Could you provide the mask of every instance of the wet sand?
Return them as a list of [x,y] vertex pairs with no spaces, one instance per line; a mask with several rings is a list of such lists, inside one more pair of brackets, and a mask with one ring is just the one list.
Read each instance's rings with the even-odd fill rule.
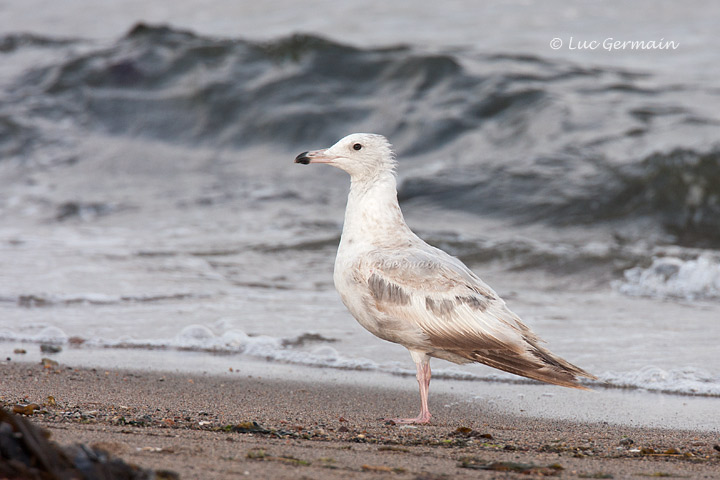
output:
[[553,475],[563,478],[634,478],[651,477],[716,478],[720,469],[720,434],[712,432],[626,427],[614,425],[525,418],[478,410],[478,405],[459,401],[447,393],[431,394],[432,425],[406,426],[387,424],[381,417],[416,414],[418,395],[407,389],[357,387],[323,382],[310,382],[269,379],[246,375],[213,375],[94,369],[7,362],[0,364],[0,404],[9,410],[16,404],[36,403],[42,407],[31,418],[35,424],[51,431],[53,440],[61,444],[80,442],[99,447],[141,467],[172,470],[184,478],[232,478],[245,475],[254,478],[522,478]]

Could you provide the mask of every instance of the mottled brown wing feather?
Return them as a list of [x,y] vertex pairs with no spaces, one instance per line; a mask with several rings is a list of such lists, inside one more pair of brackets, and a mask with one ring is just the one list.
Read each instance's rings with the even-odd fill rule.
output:
[[439,250],[428,252],[420,250],[410,255],[401,255],[391,252],[377,252],[362,270],[366,273],[368,289],[378,311],[417,326],[427,337],[427,353],[441,358],[460,357],[522,376],[545,382],[569,387],[582,388],[576,377],[596,378],[594,376],[562,359],[539,345],[541,341],[505,304],[496,293],[458,260]]

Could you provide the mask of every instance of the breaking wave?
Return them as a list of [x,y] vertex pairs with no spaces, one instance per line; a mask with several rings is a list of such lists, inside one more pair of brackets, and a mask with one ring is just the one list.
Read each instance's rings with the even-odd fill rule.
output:
[[[0,114],[0,153],[23,160],[42,142],[56,142],[46,120],[69,121],[78,128],[104,134],[147,138],[180,144],[244,150],[253,145],[280,144],[292,150],[311,141],[324,146],[352,131],[374,130],[391,138],[401,159],[419,165],[440,165],[427,175],[421,167],[402,179],[400,196],[404,201],[418,198],[452,208],[561,225],[649,218],[683,244],[720,245],[720,150],[705,139],[715,139],[720,118],[709,118],[703,103],[716,100],[717,91],[692,92],[703,97],[693,110],[683,85],[647,87],[647,75],[608,68],[583,68],[571,63],[518,55],[484,54],[463,50],[430,53],[408,46],[362,49],[310,35],[295,35],[266,42],[205,37],[169,27],[139,24],[113,45],[68,51],[66,59],[29,70],[13,90]],[[0,51],[73,46],[73,40],[12,36],[0,37]],[[576,96],[582,96],[588,110],[573,110]],[[644,146],[655,144],[666,145],[658,152]]]
[[[433,176],[406,177],[401,185],[400,198],[405,201],[418,198],[452,208],[502,215],[511,214],[522,222],[542,220],[558,225],[585,224],[632,219],[639,220],[650,219],[675,236],[678,244],[705,246],[717,245],[720,240],[720,148],[704,151],[679,149],[666,153],[653,153],[637,162],[613,167],[599,160],[581,159],[565,159],[567,163],[554,161],[569,171],[556,175],[541,162],[521,171],[513,171],[504,166],[491,168],[480,171],[469,169],[459,171],[455,168],[440,171]],[[587,169],[586,175],[572,176],[572,170]]]
[[624,280],[615,282],[615,286],[620,292],[630,295],[691,300],[720,300],[720,257],[705,254],[693,259],[683,259],[675,257],[662,257],[653,259],[652,263],[648,268],[638,267],[627,270],[624,274]]

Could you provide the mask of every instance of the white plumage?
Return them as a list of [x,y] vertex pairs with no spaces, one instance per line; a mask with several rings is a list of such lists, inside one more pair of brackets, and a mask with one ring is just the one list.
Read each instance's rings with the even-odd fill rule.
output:
[[295,158],[296,163],[327,163],[350,173],[351,183],[343,230],[334,268],[334,283],[345,305],[362,326],[378,337],[406,346],[416,364],[421,396],[421,412],[417,418],[395,420],[399,422],[428,423],[431,417],[427,403],[430,376],[429,357],[437,357],[457,363],[478,362],[515,374],[558,385],[581,388],[576,377],[596,378],[538,345],[541,341],[506,305],[496,293],[458,259],[426,243],[411,231],[405,222],[397,200],[395,171],[396,163],[389,143],[383,136],[372,134],[351,134],[327,149],[301,153]]

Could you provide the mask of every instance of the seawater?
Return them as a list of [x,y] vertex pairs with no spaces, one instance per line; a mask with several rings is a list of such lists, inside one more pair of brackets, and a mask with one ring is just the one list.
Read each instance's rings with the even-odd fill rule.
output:
[[[716,357],[720,328],[720,148],[717,142],[719,91],[704,73],[705,50],[696,46],[681,57],[594,56],[589,50],[575,57],[532,46],[552,39],[550,26],[523,33],[531,37],[504,48],[497,39],[484,41],[468,23],[465,43],[408,34],[406,41],[386,22],[383,35],[315,36],[311,22],[282,31],[274,19],[275,35],[209,35],[203,21],[184,26],[137,24],[112,37],[42,29],[3,32],[0,43],[0,354],[18,359],[11,351],[54,342],[90,366],[95,352],[206,352],[279,364],[411,376],[413,367],[405,350],[372,337],[351,319],[332,288],[332,264],[341,228],[348,178],[331,168],[295,166],[291,161],[299,151],[327,146],[353,130],[383,133],[394,143],[399,159],[399,196],[409,224],[425,239],[461,258],[505,298],[510,306],[562,356],[598,375],[607,386],[684,395],[720,396],[720,365]],[[515,382],[518,378],[480,366],[456,366],[437,360],[434,379]],[[587,31],[599,33],[612,22],[601,19]]]

